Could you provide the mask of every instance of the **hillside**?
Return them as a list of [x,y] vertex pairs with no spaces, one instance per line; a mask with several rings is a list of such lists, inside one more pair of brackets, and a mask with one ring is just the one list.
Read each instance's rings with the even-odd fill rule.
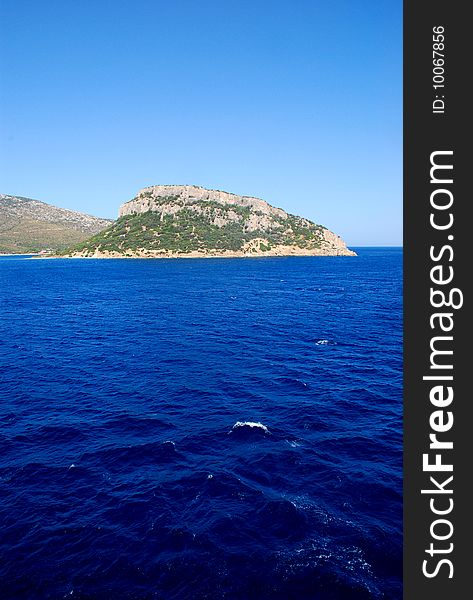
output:
[[120,207],[118,220],[105,230],[82,243],[66,250],[64,254],[77,257],[167,257],[186,256],[190,257],[227,256],[334,255],[355,255],[346,246],[342,239],[331,231],[304,218],[288,214],[284,210],[273,207],[263,200],[194,186],[181,186],[169,185],[146,188],[140,191],[135,198]]
[[56,207],[43,202],[27,198],[5,195],[0,195],[0,253],[9,253],[16,254],[37,252],[43,250],[59,251],[73,244],[79,243],[109,226],[113,221],[95,217],[82,213]]

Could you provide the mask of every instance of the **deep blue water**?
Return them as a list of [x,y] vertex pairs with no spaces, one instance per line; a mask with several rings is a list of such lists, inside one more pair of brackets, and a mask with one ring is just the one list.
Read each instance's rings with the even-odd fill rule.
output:
[[56,260],[0,258],[0,598],[158,599],[319,600],[401,599],[402,515],[402,249],[364,249],[357,258],[300,258],[151,260]]

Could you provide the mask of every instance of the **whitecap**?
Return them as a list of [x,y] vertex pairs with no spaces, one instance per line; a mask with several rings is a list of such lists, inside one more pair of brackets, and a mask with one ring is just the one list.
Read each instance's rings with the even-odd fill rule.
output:
[[316,345],[325,345],[329,344],[329,340],[323,339],[316,341]]
[[259,422],[253,422],[247,421],[243,422],[241,421],[237,421],[232,428],[232,430],[242,427],[257,428],[262,430],[266,433],[270,433],[268,428],[266,426]]

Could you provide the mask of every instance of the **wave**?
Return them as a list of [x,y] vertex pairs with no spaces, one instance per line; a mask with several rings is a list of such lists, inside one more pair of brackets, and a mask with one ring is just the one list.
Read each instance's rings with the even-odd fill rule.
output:
[[320,339],[316,341],[315,340],[315,345],[320,345],[318,346],[325,345],[337,345],[337,342],[327,339]]
[[260,422],[244,421],[237,421],[233,426],[230,432],[238,430],[243,428],[249,431],[254,429],[263,431],[266,434],[270,434],[269,429],[265,425]]

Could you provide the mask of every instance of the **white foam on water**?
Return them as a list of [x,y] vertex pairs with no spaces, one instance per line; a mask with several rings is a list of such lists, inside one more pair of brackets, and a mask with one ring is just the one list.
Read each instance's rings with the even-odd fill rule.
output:
[[245,427],[262,429],[265,433],[270,433],[268,428],[266,426],[259,422],[253,422],[247,421],[243,422],[241,421],[237,421],[232,428],[232,430],[234,430],[241,427]]
[[325,339],[321,339],[316,342],[316,345],[326,345],[330,342],[329,341]]

